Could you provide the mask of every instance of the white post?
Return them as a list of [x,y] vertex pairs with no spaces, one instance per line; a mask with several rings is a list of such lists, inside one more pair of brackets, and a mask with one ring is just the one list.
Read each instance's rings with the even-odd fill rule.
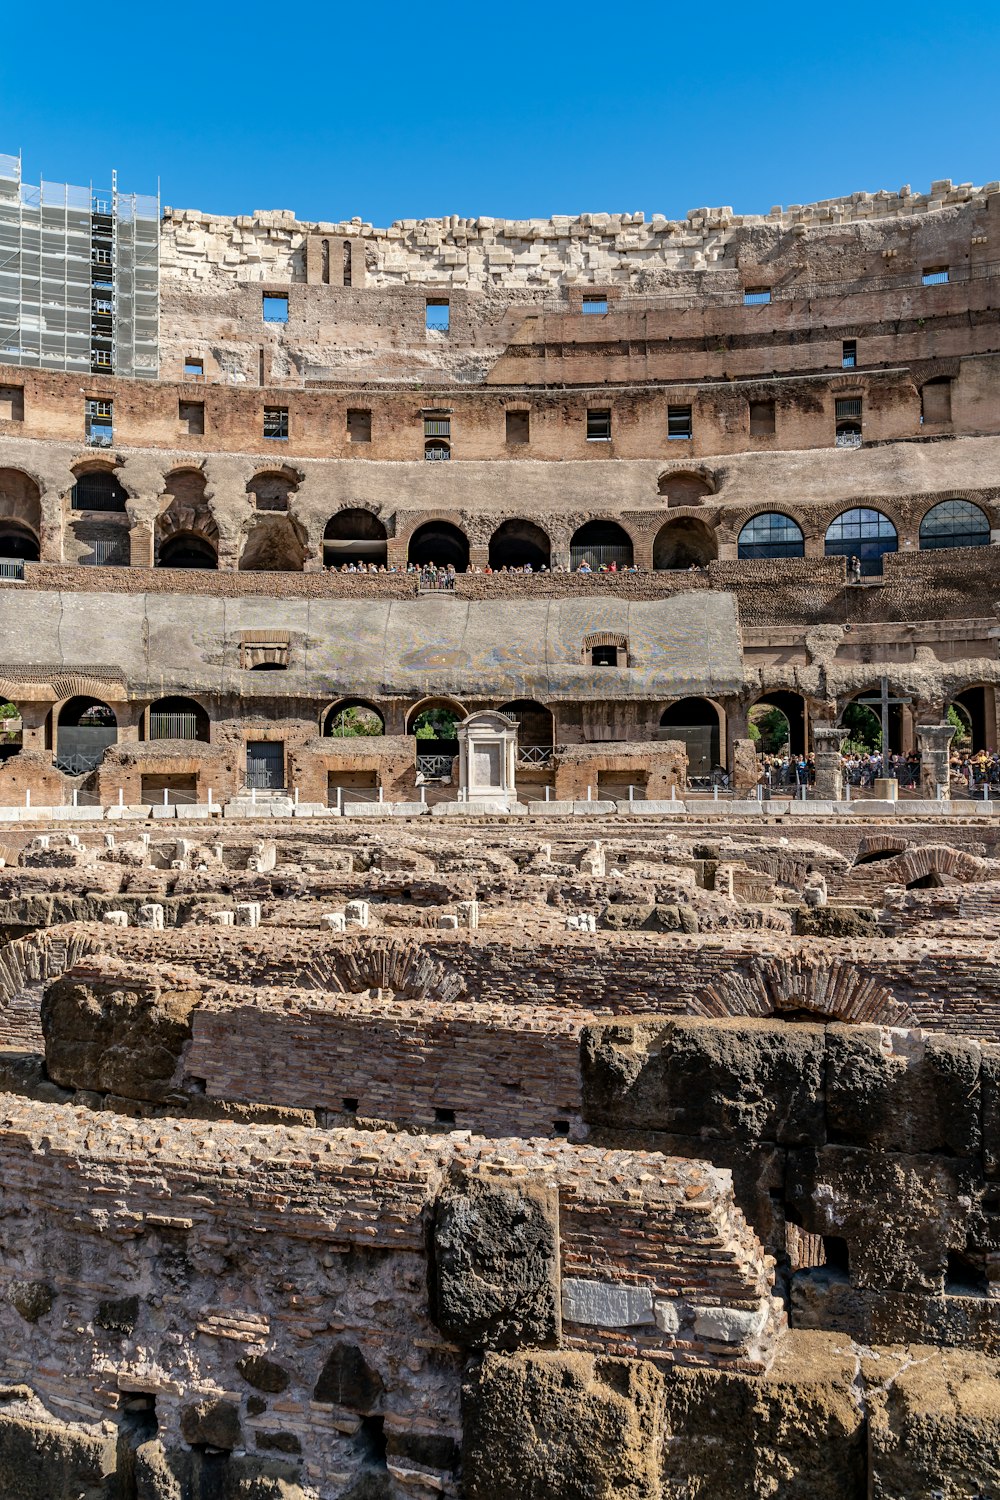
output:
[[718,782],[713,783],[713,801],[716,802],[718,801]]
[[676,791],[676,783],[671,783],[671,801],[673,802],[677,800]]
[[123,788],[120,787],[118,790],[118,806],[121,807],[124,805],[124,797]]
[[254,785],[251,789],[251,802],[255,807],[256,801],[256,788]]
[[420,793],[420,801],[422,805],[426,805],[426,785],[422,783],[419,789]]
[[803,782],[800,788],[801,799],[803,802],[807,800],[807,784]]
[[31,794],[30,789],[26,789],[25,798],[25,803],[26,807],[30,807],[31,803]]
[[547,783],[544,788],[545,795],[544,799],[547,803],[550,799],[550,787]]
[[587,800],[588,802],[592,800],[592,786],[588,783],[587,790]]
[[74,787],[72,794],[72,805],[74,808],[78,807],[78,789]]
[[384,789],[380,783],[378,790],[378,801],[381,805],[384,801]]
[[342,806],[343,788],[338,785],[337,789],[336,808],[338,813],[342,812]]
[[168,792],[167,788],[163,788],[163,805],[165,808],[168,804]]
[[299,790],[296,785],[293,789],[293,804],[297,807],[299,803]]
[[844,789],[845,799],[848,803],[851,799],[851,784],[849,779],[844,778]]
[[759,802],[763,802],[763,788],[759,783],[756,789],[756,798]]
[[983,790],[983,798],[984,802],[989,801],[989,785],[988,781],[984,783]]
[[634,799],[634,788],[630,783],[628,790],[628,799],[631,803]]
[[207,799],[208,805],[210,808],[213,804],[213,790],[210,785],[207,789]]

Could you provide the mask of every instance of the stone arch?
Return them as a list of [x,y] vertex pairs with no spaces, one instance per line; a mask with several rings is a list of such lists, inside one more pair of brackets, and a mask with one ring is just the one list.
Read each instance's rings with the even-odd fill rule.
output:
[[906,851],[910,842],[903,836],[896,834],[879,832],[866,835],[859,844],[854,863],[854,867],[870,864],[893,857]]
[[788,742],[790,752],[794,755],[806,754],[808,750],[809,733],[807,700],[805,695],[791,690],[775,689],[760,693],[748,707],[748,714],[755,708],[773,708],[784,716],[789,729]]
[[341,939],[338,945],[315,957],[297,981],[302,987],[320,990],[328,993],[363,994],[373,989],[390,990],[397,998],[415,1001],[451,1002],[466,992],[465,977],[429,954],[416,943],[390,939],[350,941]]
[[732,1016],[763,1017],[804,1013],[828,1020],[906,1027],[917,1025],[912,1008],[896,999],[888,988],[853,961],[844,958],[820,959],[802,953],[785,958],[752,959],[747,972],[735,970],[713,981],[693,997],[692,1007],[697,1014],[718,1017]]
[[431,518],[418,525],[409,536],[407,544],[407,560],[416,566],[433,565],[440,567],[454,566],[456,572],[465,572],[469,564],[469,540],[467,534],[454,523],[442,518]]
[[10,468],[0,468],[0,557],[21,559],[27,561],[38,561],[41,533],[41,491],[36,482],[23,471]]
[[535,571],[551,566],[551,540],[547,533],[537,524],[521,518],[510,518],[499,525],[489,540],[489,566],[495,570],[504,567],[522,568],[527,564]]
[[653,544],[653,570],[674,570],[705,566],[718,557],[718,544],[715,529],[699,517],[676,517],[663,525],[656,534]]
[[300,476],[296,471],[282,466],[261,471],[248,481],[246,491],[256,511],[286,513],[289,509],[291,499],[296,492],[300,481]]
[[570,546],[570,567],[576,572],[584,562],[592,570],[615,563],[616,567],[631,566],[634,561],[634,541],[626,528],[616,521],[604,518],[596,518],[579,527],[572,536]]
[[368,737],[385,736],[385,716],[375,703],[365,699],[349,697],[334,701],[320,714],[320,734],[325,737],[339,737],[362,738],[367,736],[360,734],[343,734],[344,727],[337,717],[353,710],[373,716],[377,719],[381,727],[375,731],[373,727]]
[[105,950],[100,938],[71,929],[55,927],[14,939],[0,948],[0,1008],[7,1045],[40,1052],[44,1045],[40,1015],[42,995],[48,982],[59,977],[88,955]]
[[704,503],[705,498],[715,493],[714,477],[705,472],[687,471],[665,471],[658,476],[657,491],[660,496],[666,498],[668,507],[681,506],[695,506]]
[[991,522],[985,511],[978,505],[968,499],[953,497],[931,504],[920,518],[918,536],[919,549],[923,551],[963,547],[989,546],[991,538]]
[[199,470],[177,470],[167,476],[164,497],[167,503],[157,518],[155,526],[155,561],[158,566],[208,568],[217,567],[219,539],[218,527],[206,496],[206,476]]
[[257,521],[249,530],[239,562],[239,570],[259,572],[302,572],[308,552],[305,535],[302,529],[285,514]]
[[445,695],[433,695],[420,700],[407,711],[405,721],[407,734],[414,734],[417,720],[423,713],[436,709],[442,709],[451,714],[460,722],[468,716],[469,710],[456,700]]
[[689,777],[709,776],[717,765],[725,763],[727,740],[727,721],[725,711],[715,700],[706,697],[692,696],[677,700],[663,709],[659,720],[660,738],[683,741],[687,752]]
[[71,510],[76,511],[95,511],[120,514],[127,513],[128,492],[122,483],[115,468],[109,464],[90,461],[84,461],[74,466],[73,472],[75,480],[70,493]]
[[551,710],[539,701],[531,699],[517,699],[500,705],[496,711],[518,720],[518,751],[530,748],[552,749],[554,741],[554,717]]
[[887,884],[911,886],[932,876],[944,876],[957,883],[967,884],[996,878],[996,867],[994,863],[946,845],[926,845],[907,848],[891,858],[879,862],[878,877]]
[[387,527],[373,512],[363,507],[345,507],[334,514],[327,523],[323,534],[323,562],[327,568],[362,563],[383,567],[387,561]]

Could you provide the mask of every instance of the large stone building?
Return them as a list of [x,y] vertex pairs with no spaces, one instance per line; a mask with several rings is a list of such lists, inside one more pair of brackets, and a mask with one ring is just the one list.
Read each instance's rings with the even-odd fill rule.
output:
[[[1000,184],[856,197],[749,218],[700,209],[680,223],[606,214],[542,221],[301,224],[284,211],[227,221],[117,192],[23,184],[17,159],[0,160],[0,1500],[984,1500],[1000,1490],[1000,802],[948,773],[956,722],[966,750],[997,747],[1000,599],[998,267]],[[892,750],[920,750],[919,786],[844,797],[842,746],[858,699],[874,700]],[[791,751],[813,753],[816,785],[765,798],[751,729],[765,705],[785,715]]]
[[[151,200],[93,194],[76,238],[63,228],[69,209],[39,209],[9,157],[0,180],[0,230],[15,247],[56,235],[51,284],[37,279],[47,256],[13,250],[0,280],[0,554],[9,624],[0,687],[22,716],[22,748],[79,775],[95,714],[118,747],[104,758],[100,795],[169,789],[222,799],[255,779],[324,801],[341,773],[396,795],[416,780],[413,725],[425,708],[513,710],[531,749],[644,742],[655,779],[657,739],[686,740],[696,770],[736,766],[750,707],[767,700],[787,714],[794,751],[889,674],[892,749],[908,750],[958,702],[978,748],[997,745],[996,618],[1000,356],[994,300],[1000,188],[935,183],[930,194],[868,194],[751,217],[703,208],[682,222],[600,214],[546,221],[405,221],[382,231],[364,223],[303,224],[286,211],[230,220],[166,208],[156,248],[138,240]],[[33,329],[58,325],[64,268],[95,281],[92,330],[75,349],[40,344]],[[370,708],[384,734],[355,767],[331,739],[352,705]],[[429,592],[407,564],[456,568],[454,593]],[[0,800],[20,799],[28,766],[0,778]],[[557,792],[569,784],[558,754],[546,766]],[[524,770],[539,783],[539,754]]]

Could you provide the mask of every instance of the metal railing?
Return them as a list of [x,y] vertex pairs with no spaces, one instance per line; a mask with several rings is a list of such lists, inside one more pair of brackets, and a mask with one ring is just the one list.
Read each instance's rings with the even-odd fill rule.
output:
[[444,779],[452,775],[456,757],[444,755],[418,755],[416,759],[416,767],[417,773],[429,779]]
[[177,739],[188,740],[197,740],[197,719],[193,713],[182,713],[151,712],[149,718],[149,740]]
[[545,766],[551,764],[554,752],[552,747],[538,746],[517,746],[517,763],[521,765],[540,765]]
[[455,574],[438,576],[419,576],[418,587],[420,592],[449,592],[455,590]]
[[9,580],[24,580],[24,560],[18,559],[0,558],[0,579]]

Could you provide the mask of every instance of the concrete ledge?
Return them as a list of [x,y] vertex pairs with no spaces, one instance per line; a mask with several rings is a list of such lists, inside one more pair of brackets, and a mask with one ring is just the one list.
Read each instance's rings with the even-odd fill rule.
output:
[[507,803],[500,800],[475,799],[464,802],[444,802],[436,804],[431,810],[433,816],[490,816],[523,815],[528,811],[527,805],[519,802]]
[[217,803],[206,804],[176,805],[176,815],[178,819],[189,819],[204,820],[214,816],[222,816],[222,805]]
[[153,804],[150,810],[152,818],[157,819],[174,819],[177,815],[177,808],[174,804],[159,805]]
[[275,814],[273,806],[269,803],[253,804],[241,801],[227,803],[223,809],[223,817],[228,818],[273,818]]
[[428,806],[420,802],[386,802],[382,803],[361,803],[344,805],[343,815],[351,817],[361,816],[374,817],[411,817],[427,815],[432,811]]
[[682,815],[687,811],[686,804],[680,800],[640,800],[636,799],[631,801],[622,801],[617,804],[617,811],[619,815],[636,817],[647,816],[659,816]]
[[115,804],[106,809],[106,819],[113,821],[132,821],[149,820],[149,807],[145,805],[124,804],[120,805]]

